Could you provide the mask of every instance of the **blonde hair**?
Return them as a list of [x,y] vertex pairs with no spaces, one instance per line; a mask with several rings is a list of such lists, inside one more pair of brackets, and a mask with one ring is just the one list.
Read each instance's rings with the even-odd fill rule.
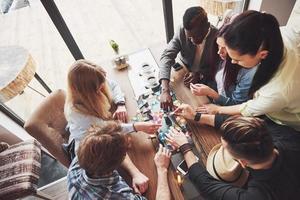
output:
[[[106,72],[99,66],[86,60],[78,60],[71,66],[68,75],[68,87],[67,98],[66,103],[72,105],[72,107],[81,113],[101,118],[106,120],[111,119],[112,114],[110,112],[112,100],[110,92],[106,79]],[[99,88],[102,86],[103,88],[100,92]]]

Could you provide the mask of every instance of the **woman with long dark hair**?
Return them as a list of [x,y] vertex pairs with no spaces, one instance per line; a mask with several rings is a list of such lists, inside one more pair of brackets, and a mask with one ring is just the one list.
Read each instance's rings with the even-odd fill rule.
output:
[[270,14],[253,11],[246,11],[234,19],[224,34],[226,49],[233,62],[245,68],[251,68],[260,63],[253,79],[252,85],[250,89],[250,94],[254,98],[244,103],[233,106],[218,106],[211,104],[203,106],[205,112],[215,114],[215,113],[232,115],[239,114],[246,116],[258,116],[265,115],[275,123],[289,126],[300,132],[300,81],[299,77],[300,71],[300,51],[297,45],[297,38],[292,32],[287,29],[280,31],[278,22],[274,16]]
[[254,75],[256,71],[257,67],[249,68],[251,69],[243,68],[239,65],[231,63],[231,58],[229,57],[225,48],[225,42],[223,36],[225,32],[229,25],[224,25],[219,31],[216,37],[214,46],[211,50],[211,79],[217,84],[215,89],[203,84],[191,84],[190,87],[191,91],[194,95],[201,96],[207,96],[212,99],[214,103],[220,105],[225,106],[239,104],[244,102],[249,99],[249,91],[252,81]]

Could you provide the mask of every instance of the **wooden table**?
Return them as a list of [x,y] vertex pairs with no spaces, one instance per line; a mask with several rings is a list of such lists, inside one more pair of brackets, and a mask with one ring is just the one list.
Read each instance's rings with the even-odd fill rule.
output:
[[[132,133],[130,138],[132,146],[131,146],[128,154],[137,167],[150,179],[149,184],[149,188],[145,195],[149,200],[155,199],[156,192],[157,186],[157,173],[155,165],[153,159],[156,152],[148,135],[142,132]],[[128,112],[130,118],[136,115],[137,108],[137,104],[132,87],[128,78],[128,70],[117,71],[110,63],[112,62],[106,62],[106,65],[101,66],[108,72],[108,77],[117,81],[120,85],[126,97],[126,105]],[[190,126],[193,133],[193,138],[195,142],[197,148],[200,153],[202,162],[206,163],[206,159],[207,155],[211,149],[215,144],[219,143],[219,137],[213,128],[191,124]],[[175,176],[175,170],[171,166],[168,173],[169,186],[174,200],[180,200],[184,198],[179,186],[176,181]],[[183,95],[184,96],[180,96],[180,100],[185,101],[183,102],[194,104],[192,103],[196,103],[188,97]],[[136,56],[137,54],[141,54],[141,51],[149,51],[148,48],[129,55],[129,63],[131,58],[137,59]],[[175,92],[180,93],[181,87],[175,87]],[[129,176],[125,174],[125,178]]]
[[[198,124],[198,123],[189,122],[188,125],[192,133],[192,137],[199,154],[200,154],[200,159],[202,163],[206,165],[206,160],[208,155],[210,151],[216,144],[220,143],[220,135],[214,128],[207,126]],[[172,68],[171,75],[171,88],[175,91],[176,97],[180,100],[185,103],[194,106],[192,107],[196,107],[209,102],[208,98],[204,97],[198,97],[194,96],[191,92],[184,84],[182,79],[183,79],[185,72],[186,74],[186,70],[184,67],[182,70],[175,72]]]

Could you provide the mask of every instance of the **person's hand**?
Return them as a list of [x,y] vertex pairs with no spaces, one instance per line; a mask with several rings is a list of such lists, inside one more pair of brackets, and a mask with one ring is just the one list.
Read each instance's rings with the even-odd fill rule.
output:
[[208,114],[215,114],[219,113],[220,106],[213,104],[206,104],[204,105],[196,108],[197,113],[198,112]]
[[133,174],[132,181],[132,186],[135,192],[139,194],[143,194],[148,188],[148,183],[149,181],[148,177],[147,177],[142,173],[141,172],[137,172],[134,176]]
[[168,134],[166,135],[166,139],[171,145],[177,149],[182,145],[188,143],[188,139],[186,135],[181,131],[176,130],[175,128],[171,127]]
[[174,112],[175,115],[181,116],[187,119],[193,120],[196,114],[195,110],[189,105],[187,104],[183,104],[179,106]]
[[136,131],[140,131],[150,134],[155,134],[161,126],[161,124],[157,124],[152,122],[136,122],[135,121],[134,126],[136,130]]
[[197,96],[211,96],[212,90],[210,87],[204,84],[192,84],[192,82],[190,85],[190,89],[192,93],[193,94]]
[[162,92],[160,96],[160,107],[164,110],[168,111],[172,111],[173,105],[172,96],[171,98],[170,91],[167,89],[162,89]]
[[191,82],[193,84],[199,83],[203,77],[202,76],[200,73],[192,72],[188,72],[184,75],[183,82],[184,80],[184,84],[187,88],[191,88],[190,87]]
[[154,158],[154,161],[158,171],[160,170],[165,171],[163,170],[167,171],[168,167],[170,162],[171,154],[170,150],[169,150],[161,145],[162,144],[159,144],[159,148]]
[[123,106],[118,106],[116,110],[113,115],[113,118],[121,121],[124,123],[126,123],[128,120],[127,110],[125,106],[121,105]]

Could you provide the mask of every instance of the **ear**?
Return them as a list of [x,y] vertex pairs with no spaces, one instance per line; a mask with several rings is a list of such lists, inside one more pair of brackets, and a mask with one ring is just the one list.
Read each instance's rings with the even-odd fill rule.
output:
[[237,160],[243,168],[246,168],[248,166],[248,162],[245,160],[237,159]]
[[268,55],[269,51],[267,50],[261,50],[259,53],[259,57],[262,59],[266,59],[266,58]]

